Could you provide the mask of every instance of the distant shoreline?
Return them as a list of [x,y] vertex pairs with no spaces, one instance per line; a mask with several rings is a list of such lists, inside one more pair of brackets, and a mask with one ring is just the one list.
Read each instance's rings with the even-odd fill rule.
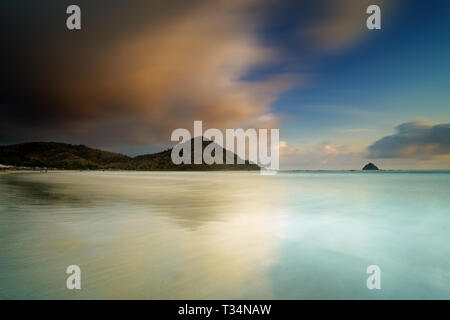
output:
[[150,173],[154,172],[161,173],[192,173],[199,172],[203,173],[208,172],[208,173],[223,172],[248,172],[260,174],[258,170],[247,170],[243,169],[235,170],[100,170],[71,170],[73,169],[67,170],[58,169],[50,170],[46,171],[48,172],[37,170],[21,170],[7,169],[5,170],[0,170],[0,174],[15,173],[33,173],[38,174],[38,173],[42,174],[51,173],[84,173],[88,172],[97,173],[115,173],[122,172],[127,173],[125,172],[140,173]]
[[[24,170],[4,169],[0,170],[0,174],[17,174],[26,173],[30,174],[63,173],[231,173],[229,172],[236,173],[242,172],[259,174],[259,172],[255,170],[182,170],[65,170],[57,169],[45,171],[33,170]],[[450,169],[403,169],[381,170],[371,171],[348,169],[340,169],[324,170],[320,169],[314,170],[279,170],[278,173],[359,173],[370,174],[401,173],[450,173]]]

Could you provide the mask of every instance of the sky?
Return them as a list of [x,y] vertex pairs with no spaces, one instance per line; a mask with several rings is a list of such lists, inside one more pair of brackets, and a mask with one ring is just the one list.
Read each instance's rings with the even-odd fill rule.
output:
[[[155,152],[171,145],[170,134],[176,128],[193,129],[193,120],[203,120],[203,128],[280,128],[280,165],[282,169],[359,169],[369,161],[384,169],[450,169],[450,2],[442,0],[346,0],[290,1],[248,0],[136,1],[102,0],[49,1],[5,0],[0,3],[1,64],[0,125],[0,145],[36,141],[54,141],[85,145],[132,155]],[[76,3],[81,9],[82,30],[71,31],[66,28],[66,7]],[[366,7],[376,3],[381,9],[381,30],[368,30]]]

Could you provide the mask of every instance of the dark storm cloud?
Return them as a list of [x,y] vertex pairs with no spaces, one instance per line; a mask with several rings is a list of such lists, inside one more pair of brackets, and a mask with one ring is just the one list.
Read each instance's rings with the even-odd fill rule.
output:
[[[276,48],[262,45],[258,30],[267,11],[266,1],[254,0],[177,0],[167,1],[79,0],[75,1],[55,0],[51,1],[9,0],[0,2],[0,28],[1,42],[0,59],[2,66],[0,81],[0,144],[34,140],[54,140],[83,143],[98,146],[109,146],[121,144],[147,145],[167,142],[173,129],[181,127],[191,128],[194,120],[203,120],[205,127],[226,128],[245,126],[270,128],[277,125],[279,115],[273,113],[271,106],[281,93],[296,84],[301,77],[283,72],[251,81],[241,80],[255,67],[279,62],[282,56]],[[333,30],[344,21],[359,21],[360,11],[346,10],[359,3],[353,0],[332,5],[329,0],[317,3],[315,12],[320,12],[316,21],[311,17],[311,24],[301,27],[311,42],[315,39],[328,51],[327,41],[333,47],[347,45],[335,39],[354,38],[360,31],[347,27],[339,27],[339,33]],[[66,29],[66,7],[71,4],[80,5],[82,12],[82,31],[70,31]]]
[[397,133],[393,135],[385,137],[377,141],[368,147],[369,153],[369,158],[400,158],[423,159],[430,159],[438,156],[450,154],[450,124],[443,124],[433,125],[424,121],[412,121],[414,122],[403,123],[396,127]]
[[[274,50],[260,46],[254,29],[256,18],[250,9],[256,1],[123,1],[65,1],[37,2],[20,1],[1,3],[0,27],[2,36],[0,56],[2,67],[0,107],[0,142],[14,142],[18,140],[36,140],[58,138],[98,144],[132,143],[149,144],[168,139],[172,130],[178,127],[192,127],[192,120],[203,120],[210,127],[222,127],[246,122],[257,123],[262,119],[270,119],[268,126],[272,126],[277,120],[270,112],[270,104],[280,92],[290,87],[293,81],[292,76],[281,74],[273,78],[255,82],[243,82],[239,80],[253,65],[272,62],[276,55]],[[65,25],[67,5],[77,3],[82,9],[82,31],[68,31]]]

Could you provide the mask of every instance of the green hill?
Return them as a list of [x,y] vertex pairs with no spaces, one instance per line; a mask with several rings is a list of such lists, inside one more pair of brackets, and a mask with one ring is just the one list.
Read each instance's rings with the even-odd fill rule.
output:
[[[138,170],[142,171],[167,170],[184,170],[188,171],[195,170],[259,170],[259,167],[246,161],[246,164],[236,164],[237,156],[234,154],[234,165],[219,164],[208,165],[203,163],[201,164],[187,164],[175,165],[171,159],[172,148],[162,152],[131,157],[121,154],[92,148],[82,145],[74,145],[62,143],[48,142],[33,142],[6,146],[0,146],[0,163],[6,165],[12,165],[20,167],[44,167],[60,169],[77,170],[101,170],[105,169],[116,170]],[[207,141],[203,141],[203,149],[208,145],[215,142]],[[224,149],[224,159],[226,153]],[[192,143],[192,140],[187,143]]]

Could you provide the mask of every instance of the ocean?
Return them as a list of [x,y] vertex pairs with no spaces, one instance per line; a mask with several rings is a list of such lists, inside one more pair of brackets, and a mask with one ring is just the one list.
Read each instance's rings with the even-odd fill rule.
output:
[[[285,171],[273,176],[262,176],[254,172],[66,172],[0,174],[0,299],[450,299],[450,171],[381,171],[377,172],[345,171]],[[68,290],[66,268],[76,264],[81,270],[81,290]],[[367,268],[374,265],[379,268],[380,289],[369,289]]]

